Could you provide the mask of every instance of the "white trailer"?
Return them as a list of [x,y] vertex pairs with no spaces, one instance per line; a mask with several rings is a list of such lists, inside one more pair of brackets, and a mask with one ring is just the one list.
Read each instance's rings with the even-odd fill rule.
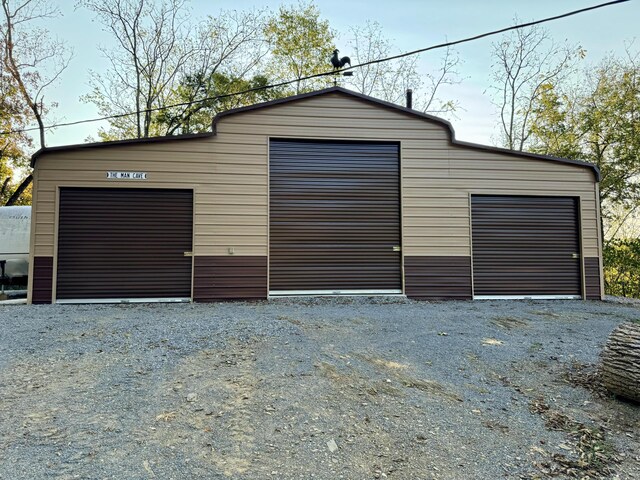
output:
[[30,238],[31,206],[13,206],[11,207],[0,207],[0,262],[4,263],[6,278],[11,279],[22,277],[27,277],[28,273],[29,250]]

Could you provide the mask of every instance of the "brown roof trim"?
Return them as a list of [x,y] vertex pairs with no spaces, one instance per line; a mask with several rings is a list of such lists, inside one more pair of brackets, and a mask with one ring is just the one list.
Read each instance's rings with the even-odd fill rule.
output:
[[34,167],[37,160],[40,156],[47,153],[63,151],[72,151],[84,149],[98,148],[119,146],[133,144],[157,143],[178,140],[212,137],[212,132],[203,133],[178,135],[171,135],[155,137],[140,138],[121,140],[110,141],[68,145],[41,148],[32,155],[31,160],[31,167]]
[[238,113],[264,108],[331,93],[340,93],[399,112],[444,126],[448,129],[450,144],[466,148],[540,160],[573,165],[592,169],[597,182],[601,180],[600,169],[595,165],[588,162],[513,150],[497,147],[483,145],[464,141],[460,141],[455,138],[455,132],[451,123],[441,118],[382,100],[336,86],[316,91],[310,92],[239,108],[233,109],[217,114],[213,121],[213,132],[216,133],[216,124],[224,117]]
[[[538,154],[522,151],[516,151],[504,148],[484,145],[458,140],[452,137],[451,142],[452,144],[466,148],[496,153],[528,158],[552,162],[567,164],[591,169],[597,182],[601,182],[601,173],[598,166],[589,162],[558,157],[547,155]],[[455,135],[453,131],[451,135]]]
[[531,153],[512,150],[457,140],[455,136],[455,132],[450,122],[434,116],[339,87],[336,86],[320,90],[301,94],[229,110],[218,114],[214,118],[212,124],[212,132],[196,134],[179,135],[93,143],[44,148],[37,151],[32,157],[30,166],[35,167],[36,160],[43,154],[58,151],[70,151],[87,148],[94,148],[114,146],[143,143],[158,142],[198,138],[204,138],[216,135],[217,124],[222,118],[239,113],[265,108],[332,93],[341,93],[394,111],[399,112],[431,122],[439,124],[447,128],[449,133],[449,141],[453,145],[476,150],[565,164],[588,168],[593,171],[596,181],[601,181],[600,169],[595,165],[587,162]]

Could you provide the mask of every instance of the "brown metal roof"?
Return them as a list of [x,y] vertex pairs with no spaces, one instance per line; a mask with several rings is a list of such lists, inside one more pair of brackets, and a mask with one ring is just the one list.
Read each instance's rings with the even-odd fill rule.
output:
[[597,182],[601,179],[600,171],[597,166],[588,162],[512,150],[456,140],[453,126],[448,121],[431,115],[336,86],[316,91],[301,94],[243,107],[233,109],[217,114],[212,123],[212,132],[203,133],[111,141],[43,148],[34,153],[31,160],[31,166],[34,167],[37,160],[42,155],[50,152],[69,151],[87,148],[105,148],[132,144],[183,140],[187,139],[211,137],[216,135],[216,125],[222,118],[239,113],[265,108],[313,97],[334,93],[340,93],[388,109],[399,112],[431,122],[439,124],[447,128],[451,144],[466,148],[540,160],[574,165],[592,169]]

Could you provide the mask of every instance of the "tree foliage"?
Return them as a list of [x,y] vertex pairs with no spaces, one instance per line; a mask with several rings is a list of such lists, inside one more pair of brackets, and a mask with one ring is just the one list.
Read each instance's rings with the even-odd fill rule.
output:
[[[265,10],[237,11],[223,11],[218,15],[194,24],[187,13],[186,0],[80,0],[80,4],[94,12],[99,20],[118,42],[117,48],[102,51],[110,66],[106,73],[92,73],[92,91],[82,99],[95,104],[103,116],[109,116],[110,129],[98,132],[102,140],[210,131],[212,118],[218,111],[292,94],[294,89],[288,88],[265,89],[233,97],[225,96],[231,93],[263,87],[271,83],[326,71],[333,46],[333,33],[315,5],[302,3],[295,7],[281,7],[277,14],[269,15]],[[326,86],[326,80],[298,82],[295,92]]]
[[605,286],[607,294],[639,297],[640,293],[640,242],[637,237],[638,232],[628,228],[640,210],[640,67],[638,61],[639,55],[628,52],[626,58],[610,57],[584,73],[578,86],[570,86],[565,83],[545,84],[542,93],[536,101],[532,113],[532,150],[540,153],[587,161],[597,165],[601,172],[600,193],[604,240],[603,252],[604,262]]
[[[300,79],[306,76],[322,73],[330,70],[329,60],[335,47],[335,31],[330,28],[329,22],[320,18],[320,12],[317,6],[312,3],[301,3],[297,6],[281,6],[277,14],[268,20],[265,30],[266,38],[270,45],[271,53],[266,70],[267,76],[277,80],[287,80]],[[328,86],[328,80],[324,77],[302,81],[298,81],[295,85],[295,93],[300,93]]]
[[637,208],[640,204],[640,73],[637,56],[629,55],[627,59],[608,58],[596,68],[586,72],[579,87],[569,88],[562,85],[545,84],[543,91],[534,104],[532,119],[532,150],[540,153],[588,161],[600,167],[602,177],[600,191],[604,217],[611,220],[617,217],[621,207],[626,210]]
[[[32,144],[31,139],[23,132],[0,136],[0,205],[4,205],[13,195],[20,182],[16,181],[19,174],[28,167],[28,158],[25,152]],[[29,115],[29,111],[11,76],[6,73],[2,63],[0,65],[0,129],[5,132],[19,130],[26,126]]]
[[618,296],[640,298],[640,239],[636,238],[630,239],[612,239],[605,247],[603,253],[605,290],[607,294]]
[[[217,113],[231,109],[271,100],[286,95],[281,88],[263,89],[270,83],[268,78],[262,75],[256,75],[248,79],[241,77],[231,77],[221,73],[205,74],[201,72],[186,76],[175,91],[174,100],[178,103],[186,103],[181,107],[162,110],[157,117],[157,124],[165,127],[168,134],[180,133],[184,134],[210,131],[212,126],[212,119]],[[240,95],[223,96],[227,94],[245,91],[250,92]],[[197,99],[207,99],[204,101],[192,102]]]
[[182,105],[163,110],[158,113],[156,120],[166,134],[190,133],[210,131],[213,116],[221,111],[270,99],[272,94],[265,90],[248,93],[244,95],[223,97],[228,94],[263,87],[269,84],[267,77],[258,72],[261,61],[268,52],[267,44],[263,36],[265,11],[254,11],[242,12],[230,11],[221,13],[216,17],[210,17],[199,27],[197,35],[198,43],[197,53],[186,66],[177,85],[173,90],[169,103]]
[[[326,87],[338,79],[328,76],[305,80],[301,78],[331,71],[330,58],[335,47],[336,34],[315,4],[303,1],[294,6],[282,6],[274,13],[264,10],[226,11],[193,25],[186,11],[186,0],[79,0],[80,4],[96,13],[98,19],[117,40],[117,48],[103,51],[111,67],[103,74],[92,73],[92,91],[82,99],[96,105],[102,115],[109,116],[109,128],[98,133],[102,140],[202,132],[210,130],[212,119],[219,111]],[[419,74],[416,57],[356,69],[354,78],[346,84],[363,93],[403,105],[406,88],[413,88],[416,98],[414,108],[442,113],[455,110],[456,103],[440,101],[437,95],[440,88],[457,82],[458,56],[448,49],[442,59],[442,65],[435,73]],[[359,63],[383,58],[391,54],[394,46],[383,35],[380,24],[370,22],[362,27],[354,27],[348,53]],[[294,80],[293,86],[269,87],[280,82]],[[247,92],[236,96],[229,94]]]
[[2,42],[3,46],[2,59],[6,71],[11,77],[15,85],[39,126],[41,147],[45,147],[45,133],[43,117],[48,108],[43,100],[45,90],[56,81],[68,65],[72,57],[72,53],[61,40],[51,37],[46,29],[39,27],[37,22],[60,15],[58,7],[46,0],[2,0]]

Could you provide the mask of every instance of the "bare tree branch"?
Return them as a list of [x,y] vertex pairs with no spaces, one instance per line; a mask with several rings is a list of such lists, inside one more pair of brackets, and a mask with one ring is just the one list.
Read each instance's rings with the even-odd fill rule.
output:
[[[3,66],[10,76],[21,96],[39,126],[39,141],[41,149],[45,147],[45,135],[44,116],[48,110],[43,97],[45,90],[58,80],[63,71],[67,68],[74,53],[63,42],[50,38],[47,31],[33,26],[32,22],[59,16],[59,10],[54,3],[46,0],[1,0],[2,12],[0,38],[2,45],[1,59]],[[8,200],[7,205],[15,203],[31,182],[32,178],[29,174]]]
[[576,60],[584,54],[579,46],[558,45],[550,37],[547,31],[540,27],[534,26],[529,28],[515,30],[499,42],[492,44],[494,60],[492,77],[495,83],[494,92],[494,102],[499,112],[502,144],[509,149],[524,150],[531,135],[530,117],[533,108],[545,85],[562,80],[575,71]]
[[32,182],[33,178],[32,174],[29,174],[21,183],[16,189],[10,197],[5,204],[5,206],[11,206],[15,205],[24,192],[29,186]]
[[[436,107],[439,92],[443,86],[459,83],[458,73],[456,69],[461,61],[452,49],[447,49],[442,58],[439,69],[434,73],[426,73],[418,72],[419,56],[407,57],[394,61],[367,65],[361,68],[354,70],[354,74],[349,83],[354,89],[366,95],[374,96],[393,103],[403,104],[406,90],[411,88],[416,98],[414,108],[424,111],[436,109],[440,112],[449,112],[455,110],[456,105],[453,101],[442,102]],[[376,22],[367,22],[363,25],[350,27],[349,52],[354,62],[359,64],[387,57],[393,54],[395,49],[391,41],[384,36],[381,25]]]

